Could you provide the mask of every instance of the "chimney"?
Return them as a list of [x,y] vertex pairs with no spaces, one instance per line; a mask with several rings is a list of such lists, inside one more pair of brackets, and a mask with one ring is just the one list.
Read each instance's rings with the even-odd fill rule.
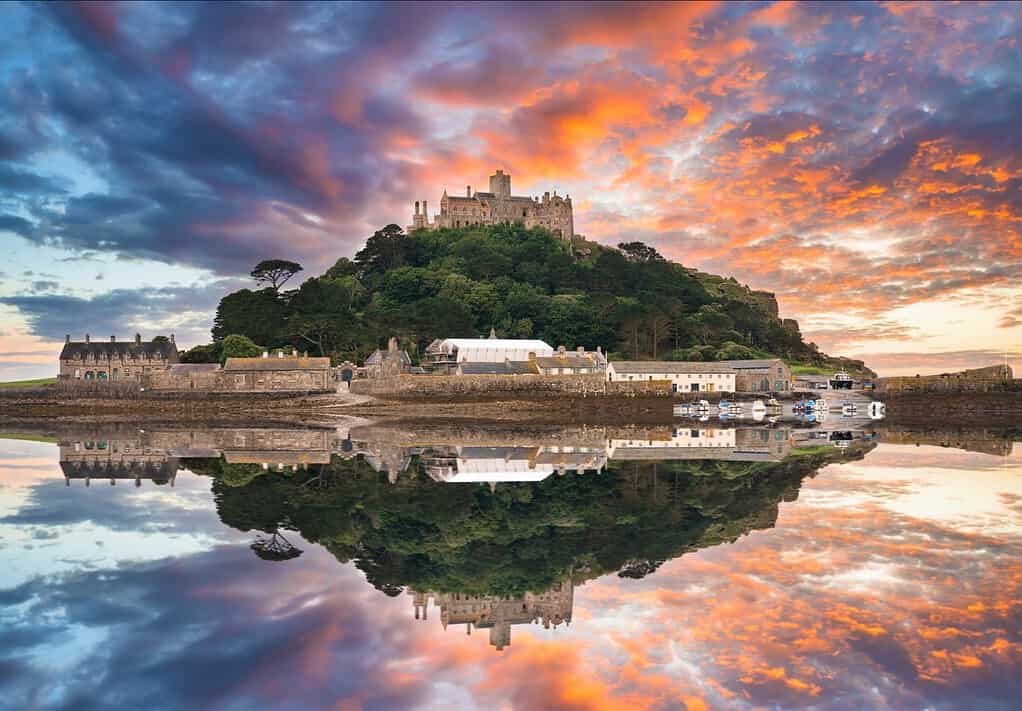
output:
[[135,335],[135,344],[140,346],[141,342],[141,336],[138,332]]
[[110,340],[111,343],[115,343],[116,341],[116,337],[113,335],[111,335]]
[[468,185],[466,187],[466,197],[472,198],[471,197],[471,187],[472,186]]
[[428,224],[428,201],[424,200],[422,201],[423,211],[423,215],[426,216],[426,221]]
[[560,345],[557,350],[559,355],[564,355],[566,352],[566,347],[562,345]]
[[65,343],[70,343],[70,334],[66,334],[65,341]]
[[85,343],[88,344],[90,343],[90,336],[87,332],[85,335]]
[[391,337],[388,342],[388,352],[393,353],[398,352],[398,343],[396,337]]
[[578,346],[577,349],[577,353],[581,355],[585,354],[585,347],[583,346]]
[[417,216],[421,213],[419,212],[420,208],[420,204],[419,201],[415,201],[415,206],[414,204],[415,210],[415,215]]
[[171,343],[176,345],[175,336],[174,332],[173,334],[172,332],[170,335],[170,341]]
[[493,327],[491,327],[491,330],[489,335],[489,339],[497,339],[497,336]]
[[264,350],[262,356],[264,359],[268,358],[268,351]]

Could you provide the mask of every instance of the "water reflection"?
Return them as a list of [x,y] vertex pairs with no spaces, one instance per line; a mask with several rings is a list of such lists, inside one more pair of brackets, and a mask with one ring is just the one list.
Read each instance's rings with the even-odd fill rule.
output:
[[[395,425],[297,429],[276,427],[87,427],[53,432],[52,444],[0,440],[0,560],[0,686],[14,707],[99,707],[147,697],[158,707],[318,708],[344,702],[356,707],[596,708],[867,707],[1008,708],[1021,690],[1017,673],[1022,656],[1022,464],[1009,432],[992,428],[943,430],[705,427],[550,428],[527,431]],[[160,658],[159,673],[142,662],[143,648]],[[217,680],[202,682],[213,665]]]

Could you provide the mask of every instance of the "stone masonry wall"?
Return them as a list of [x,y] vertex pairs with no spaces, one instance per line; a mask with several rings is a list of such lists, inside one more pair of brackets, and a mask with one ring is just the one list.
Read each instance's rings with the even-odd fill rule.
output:
[[449,398],[476,398],[558,396],[581,397],[611,395],[635,397],[668,397],[672,395],[669,381],[616,382],[606,383],[602,375],[519,375],[431,376],[403,375],[396,378],[373,380],[358,380],[351,383],[351,392],[388,399],[417,400],[431,400]]

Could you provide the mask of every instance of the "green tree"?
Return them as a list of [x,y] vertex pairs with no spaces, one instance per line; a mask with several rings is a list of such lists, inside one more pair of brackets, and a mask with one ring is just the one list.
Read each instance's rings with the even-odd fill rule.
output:
[[263,348],[244,335],[232,334],[224,338],[221,345],[221,356],[224,361],[228,358],[235,357],[259,357],[264,352]]
[[304,269],[301,265],[291,261],[278,259],[262,260],[257,264],[250,274],[259,284],[269,284],[275,294],[279,293],[280,287],[296,274]]
[[217,342],[232,333],[244,335],[255,341],[271,347],[278,345],[283,341],[283,332],[287,311],[285,306],[271,288],[258,291],[243,289],[227,295],[220,302],[214,320],[212,335]]

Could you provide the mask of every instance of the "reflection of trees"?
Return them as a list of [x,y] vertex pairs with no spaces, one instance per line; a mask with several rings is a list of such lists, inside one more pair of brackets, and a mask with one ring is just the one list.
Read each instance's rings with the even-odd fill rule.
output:
[[272,561],[283,561],[299,557],[303,552],[293,545],[279,531],[275,531],[269,536],[258,536],[250,547],[261,559]]
[[413,461],[411,473],[393,484],[359,459],[334,461],[287,477],[269,471],[238,487],[220,477],[212,465],[199,469],[218,477],[212,486],[222,521],[236,528],[278,535],[284,529],[298,530],[305,539],[322,544],[341,561],[353,561],[373,585],[393,596],[406,586],[422,590],[505,595],[545,590],[573,570],[576,579],[614,572],[626,577],[644,577],[666,561],[693,550],[734,540],[752,530],[774,526],[780,502],[797,499],[801,481],[829,461],[850,456],[831,450],[776,462],[612,462],[604,474],[553,476],[536,483],[502,484],[495,488],[437,483],[425,475],[419,462]]

